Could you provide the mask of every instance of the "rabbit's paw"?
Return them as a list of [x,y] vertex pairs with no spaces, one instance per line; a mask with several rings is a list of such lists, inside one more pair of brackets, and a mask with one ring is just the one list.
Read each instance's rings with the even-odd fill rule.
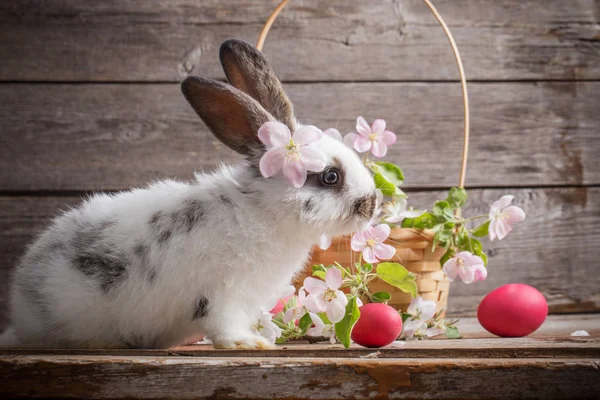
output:
[[255,334],[247,334],[249,335],[224,336],[216,337],[213,341],[214,347],[218,349],[274,349],[276,346],[263,337]]

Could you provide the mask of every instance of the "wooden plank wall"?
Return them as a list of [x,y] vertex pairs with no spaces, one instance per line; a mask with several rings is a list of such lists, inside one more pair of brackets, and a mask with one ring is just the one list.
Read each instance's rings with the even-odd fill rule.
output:
[[[194,170],[210,169],[222,161],[236,161],[235,154],[215,141],[181,96],[178,84],[188,73],[223,79],[218,60],[218,47],[225,38],[237,37],[253,42],[276,0],[189,0],[85,2],[74,0],[0,2],[0,330],[5,326],[9,272],[26,244],[57,211],[78,203],[81,196],[92,191],[119,190],[164,177],[190,179]],[[512,192],[529,216],[507,240],[487,244],[491,255],[489,280],[474,285],[454,284],[449,309],[455,315],[473,315],[480,298],[501,283],[518,282],[533,284],[545,293],[554,312],[600,311],[600,276],[597,272],[600,241],[600,0],[589,0],[435,0],[436,4],[455,35],[469,76],[472,107],[472,145],[467,183],[472,190],[467,212],[486,211],[489,204],[503,194]],[[293,0],[274,26],[264,50],[284,82],[300,119],[324,127],[337,126],[342,132],[352,131],[356,115],[384,118],[400,136],[389,157],[404,167],[413,206],[428,206],[457,181],[462,129],[461,98],[454,61],[445,36],[421,0]]]

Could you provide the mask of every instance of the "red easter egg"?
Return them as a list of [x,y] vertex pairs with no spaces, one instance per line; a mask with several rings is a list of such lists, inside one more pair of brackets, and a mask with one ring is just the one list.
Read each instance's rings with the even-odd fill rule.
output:
[[402,330],[402,318],[395,309],[388,305],[380,303],[369,303],[360,307],[360,316],[352,331],[351,336],[352,340],[358,344],[365,347],[383,347],[393,342],[400,334]]
[[546,319],[548,312],[548,305],[546,300],[542,294],[536,289],[528,285],[522,284],[507,284],[496,289],[491,292],[483,299],[478,308],[477,316],[480,323],[487,331],[498,336],[505,337],[522,337],[530,334],[539,328]]

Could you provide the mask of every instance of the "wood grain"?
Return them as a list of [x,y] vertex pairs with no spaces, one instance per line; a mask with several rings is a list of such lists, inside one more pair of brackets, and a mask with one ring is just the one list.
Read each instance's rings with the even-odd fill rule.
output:
[[[217,59],[218,46],[226,38],[237,37],[254,43],[265,20],[278,1],[266,0],[221,1],[172,0],[160,2],[119,1],[85,2],[74,0],[31,1],[21,0],[0,3],[0,80],[73,81],[179,81],[190,72],[212,77],[224,77]],[[291,3],[278,19],[266,43],[265,51],[284,80],[298,81],[363,80],[442,80],[457,79],[457,72],[449,45],[441,29],[421,0],[385,1],[357,0],[298,0]],[[437,0],[435,3],[451,28],[465,61],[467,77],[478,80],[563,79],[600,79],[600,64],[596,61],[600,50],[599,6],[596,0],[546,0],[541,7],[539,2],[512,0]]]
[[[562,188],[558,189],[499,189],[471,190],[465,215],[476,215],[489,211],[487,206],[507,192],[516,195],[515,203],[526,209],[527,217],[506,239],[489,243],[484,239],[484,245],[490,257],[489,266],[489,278],[485,281],[469,285],[452,283],[449,300],[449,314],[457,316],[474,315],[480,300],[491,290],[503,284],[518,282],[529,284],[539,289],[547,297],[551,312],[592,312],[600,310],[600,278],[597,273],[597,250],[600,245],[600,188]],[[79,199],[75,197],[10,197],[0,197],[0,330],[6,326],[8,276],[19,256],[23,253],[26,243],[45,226],[49,218],[58,212],[78,203]],[[435,200],[446,196],[441,191],[409,192],[409,204],[429,209]]]
[[293,399],[322,398],[430,398],[432,392],[439,399],[473,399],[478,398],[501,399],[544,398],[553,399],[591,399],[600,394],[600,373],[597,360],[570,358],[542,359],[364,359],[274,358],[131,357],[117,356],[58,356],[41,355],[0,357],[0,392],[11,398],[67,397],[99,399],[139,398],[189,399],[212,398],[278,398]]
[[[164,177],[191,179],[193,171],[237,160],[238,156],[215,139],[185,101],[177,85],[99,84],[86,85],[58,84],[0,84],[0,191],[125,189]],[[483,83],[471,85],[472,115],[472,138],[467,184],[474,186],[588,185],[600,183],[600,136],[597,131],[600,121],[596,98],[600,90],[599,82],[561,82],[557,83]],[[399,138],[385,158],[403,167],[409,187],[445,187],[457,184],[462,146],[462,116],[459,85],[448,83],[379,83],[375,84],[340,83],[336,84],[290,84],[286,86],[301,121],[325,128],[336,126],[344,133],[354,130],[356,115],[363,115],[370,120],[378,117],[386,119]]]

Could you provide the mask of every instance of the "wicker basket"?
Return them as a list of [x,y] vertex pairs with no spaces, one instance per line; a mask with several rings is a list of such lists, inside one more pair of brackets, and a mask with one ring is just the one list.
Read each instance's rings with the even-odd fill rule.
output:
[[[439,247],[432,253],[433,232],[425,230],[394,228],[386,243],[396,247],[396,254],[394,260],[400,263],[416,275],[418,294],[425,299],[436,301],[438,312],[446,309],[450,283],[441,269],[440,262],[445,250]],[[464,187],[468,153],[470,120],[467,87],[463,64],[454,39],[448,27],[430,0],[423,0],[441,26],[449,41],[457,64],[462,90],[464,117],[464,138],[461,167],[458,187]],[[303,273],[298,276],[294,282],[297,288],[301,285],[304,278],[310,274],[314,264],[332,265],[336,261],[345,266],[353,266],[359,255],[350,249],[350,236],[333,238],[331,247],[324,251],[315,246],[312,257]],[[411,296],[376,278],[370,285],[371,292],[385,291],[390,293],[392,297],[388,304],[399,310],[406,310],[411,301]],[[256,47],[261,51],[271,26],[279,14],[290,0],[282,0],[272,13],[266,22],[259,36]]]

